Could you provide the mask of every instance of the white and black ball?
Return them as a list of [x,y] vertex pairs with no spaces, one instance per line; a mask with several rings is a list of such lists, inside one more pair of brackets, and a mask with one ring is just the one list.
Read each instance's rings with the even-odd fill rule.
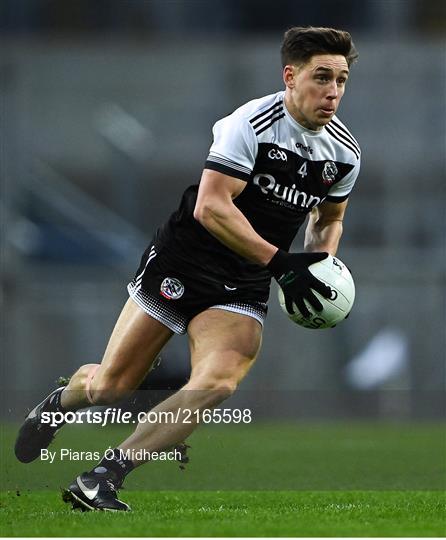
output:
[[278,295],[280,305],[285,314],[295,323],[306,328],[315,329],[322,329],[334,327],[347,317],[351,310],[355,299],[355,286],[351,273],[345,264],[337,258],[330,255],[325,259],[309,266],[309,271],[318,279],[330,287],[332,293],[330,298],[324,298],[318,292],[313,291],[323,306],[323,310],[318,312],[305,300],[306,305],[311,314],[309,318],[303,317],[296,305],[293,303],[294,314],[289,314],[286,308],[284,295],[282,290],[279,286]]

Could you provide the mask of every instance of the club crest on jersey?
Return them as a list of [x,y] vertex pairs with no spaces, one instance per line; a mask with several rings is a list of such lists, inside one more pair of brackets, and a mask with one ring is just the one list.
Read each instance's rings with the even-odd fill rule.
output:
[[184,293],[184,286],[177,278],[166,277],[161,284],[160,289],[160,294],[166,298],[170,300],[176,300],[182,297]]
[[329,161],[325,162],[324,167],[322,172],[322,176],[324,184],[329,185],[333,183],[335,181],[338,170],[335,163],[332,161]]

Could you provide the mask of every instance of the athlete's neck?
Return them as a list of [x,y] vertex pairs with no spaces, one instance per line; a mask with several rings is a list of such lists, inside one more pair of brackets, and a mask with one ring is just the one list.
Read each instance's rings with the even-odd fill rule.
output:
[[322,130],[323,126],[316,125],[311,122],[307,118],[295,105],[286,91],[285,93],[284,100],[284,104],[286,108],[291,117],[302,127],[311,131],[318,132]]

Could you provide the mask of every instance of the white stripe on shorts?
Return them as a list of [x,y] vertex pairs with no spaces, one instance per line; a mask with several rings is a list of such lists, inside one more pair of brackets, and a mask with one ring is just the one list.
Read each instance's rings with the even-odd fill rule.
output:
[[149,255],[143,270],[142,271],[139,275],[135,277],[134,281],[135,285],[139,287],[142,281],[142,278],[150,261],[157,255],[157,254],[153,245],[150,251]]

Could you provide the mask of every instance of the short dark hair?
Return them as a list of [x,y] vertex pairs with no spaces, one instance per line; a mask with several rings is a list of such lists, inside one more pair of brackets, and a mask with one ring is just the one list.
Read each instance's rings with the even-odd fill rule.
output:
[[303,64],[309,61],[311,57],[317,54],[336,54],[343,55],[346,59],[348,66],[357,60],[358,54],[352,40],[351,36],[348,32],[331,28],[308,26],[310,27],[293,27],[285,32],[281,50],[282,67],[292,64]]

